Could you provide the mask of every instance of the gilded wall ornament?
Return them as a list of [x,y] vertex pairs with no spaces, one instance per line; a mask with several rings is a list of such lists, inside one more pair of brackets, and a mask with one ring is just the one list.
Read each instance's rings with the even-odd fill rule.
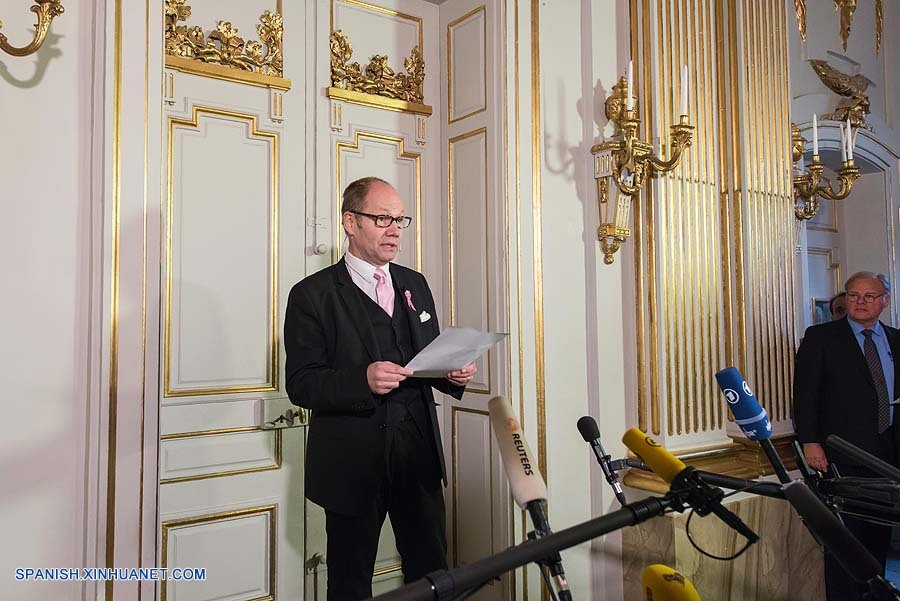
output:
[[795,11],[801,38],[803,42],[807,42],[807,22],[806,15],[807,11],[806,6],[806,0],[794,0]]
[[862,74],[852,75],[845,74],[830,65],[825,61],[812,59],[808,61],[820,79],[830,90],[839,95],[845,97],[838,105],[833,113],[821,116],[822,119],[844,122],[849,118],[851,123],[854,127],[860,127],[871,130],[865,118],[870,111],[870,105],[869,98],[864,92],[872,82]]
[[421,50],[418,46],[413,47],[410,56],[404,59],[404,67],[407,73],[396,73],[387,65],[388,57],[384,55],[374,55],[367,66],[362,67],[359,62],[350,62],[353,51],[352,45],[340,29],[330,35],[331,66],[331,87],[374,95],[421,104],[424,100],[425,65]]
[[[35,25],[35,32],[33,40],[24,47],[16,47],[9,44],[7,37],[0,32],[0,49],[13,56],[26,56],[38,51],[45,39],[54,18],[60,15],[64,12],[64,8],[59,0],[35,0],[35,5],[29,9],[37,15],[38,21]],[[2,20],[0,22],[0,29],[3,25]]]
[[847,41],[849,37],[853,15],[857,7],[857,0],[834,0],[835,8],[840,14],[840,34],[842,42],[842,47],[846,52],[847,46]]
[[238,35],[238,30],[226,21],[218,21],[217,28],[206,36],[200,26],[189,27],[178,23],[187,20],[191,14],[191,7],[184,4],[186,0],[165,0],[165,54],[208,63],[218,64],[228,67],[279,77],[283,77],[283,56],[282,52],[283,32],[283,17],[279,14],[266,11],[260,16],[260,23],[256,28],[261,41],[246,41]]
[[883,34],[883,0],[876,0],[875,4],[876,14],[876,55],[878,55],[881,47]]

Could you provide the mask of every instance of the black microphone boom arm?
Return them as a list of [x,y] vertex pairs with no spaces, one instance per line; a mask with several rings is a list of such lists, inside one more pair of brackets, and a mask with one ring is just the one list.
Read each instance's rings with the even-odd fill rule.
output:
[[654,517],[662,515],[670,508],[675,508],[679,503],[675,498],[668,496],[662,497],[652,497],[626,505],[621,509],[588,521],[534,540],[529,540],[490,557],[447,571],[433,572],[422,579],[403,587],[375,597],[374,601],[448,601],[463,592],[480,586],[498,576],[516,568],[542,559],[560,551],[628,526],[636,525]]

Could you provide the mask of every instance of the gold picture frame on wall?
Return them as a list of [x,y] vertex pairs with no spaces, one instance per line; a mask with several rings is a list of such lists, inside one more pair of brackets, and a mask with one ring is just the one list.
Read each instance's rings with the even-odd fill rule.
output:
[[830,299],[826,298],[821,298],[811,297],[811,325],[815,325],[831,321],[832,319],[830,304]]

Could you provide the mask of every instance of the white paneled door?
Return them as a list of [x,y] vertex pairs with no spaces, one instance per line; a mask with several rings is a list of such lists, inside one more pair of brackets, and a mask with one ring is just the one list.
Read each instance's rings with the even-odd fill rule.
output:
[[166,69],[163,172],[160,340],[159,565],[170,570],[205,570],[201,578],[161,582],[156,597],[162,601],[228,601],[295,600],[303,599],[303,472],[304,436],[302,419],[295,416],[284,392],[280,335],[286,292],[301,274],[281,257],[302,257],[303,239],[296,235],[296,214],[281,205],[282,113],[270,111],[273,97],[284,91]]

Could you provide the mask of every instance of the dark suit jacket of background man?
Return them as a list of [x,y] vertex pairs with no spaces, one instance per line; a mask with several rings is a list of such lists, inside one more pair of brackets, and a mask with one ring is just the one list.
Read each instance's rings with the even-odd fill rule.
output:
[[[308,434],[305,477],[306,497],[327,510],[347,515],[359,515],[369,509],[382,480],[385,457],[384,406],[368,386],[366,372],[368,365],[381,360],[373,327],[363,304],[361,293],[353,282],[343,260],[306,278],[294,286],[289,297],[285,318],[286,386],[291,401],[312,411]],[[399,296],[408,290],[413,308],[401,297],[410,329],[412,345],[417,353],[439,335],[439,327],[433,298],[424,275],[391,262],[390,273]],[[424,427],[430,430],[441,478],[446,483],[446,471],[432,386],[459,399],[465,389],[442,379],[419,379],[428,422]],[[423,322],[420,317],[424,311],[432,317]]]
[[[794,419],[796,432],[801,443],[816,443],[823,444],[828,435],[833,434],[892,464],[897,465],[894,447],[898,448],[900,407],[894,406],[893,446],[877,433],[878,415],[878,401],[874,383],[864,355],[847,319],[845,318],[808,328],[796,356],[794,380]],[[893,356],[900,356],[900,331],[882,323]],[[900,394],[900,366],[894,366],[894,396]],[[825,448],[830,462],[836,462],[839,468],[847,463],[841,457]]]

